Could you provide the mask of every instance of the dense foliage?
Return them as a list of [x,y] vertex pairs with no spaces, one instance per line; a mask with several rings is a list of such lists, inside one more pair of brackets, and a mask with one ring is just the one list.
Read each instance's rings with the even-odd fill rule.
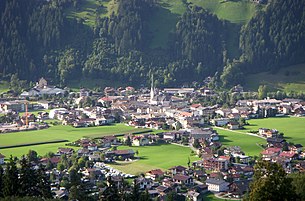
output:
[[187,4],[186,12],[179,18],[175,28],[169,35],[170,41],[163,48],[151,49],[152,35],[149,21],[150,16],[161,9],[160,2],[153,0],[117,0],[117,10],[108,16],[102,17],[96,11],[94,27],[89,27],[82,21],[67,16],[67,9],[79,9],[82,4],[81,0],[54,0],[50,1],[30,0],[25,2],[20,0],[2,0],[0,4],[0,76],[9,80],[12,74],[17,74],[19,79],[34,80],[42,76],[46,77],[55,84],[65,85],[77,78],[95,78],[120,81],[126,83],[137,85],[149,83],[149,77],[154,73],[156,84],[170,86],[198,81],[202,81],[206,76],[215,76],[215,86],[229,87],[236,84],[243,83],[244,74],[269,70],[275,70],[280,67],[302,62],[305,62],[304,48],[305,42],[305,3],[301,0],[285,0],[271,1],[267,8],[258,13],[249,23],[242,27],[240,35],[240,47],[242,56],[230,61],[227,56],[231,50],[230,38],[227,30],[234,28],[238,32],[238,27],[220,19],[199,7]]
[[271,70],[275,70],[279,66],[285,66],[305,62],[305,18],[305,1],[301,0],[279,0],[275,1],[271,1],[265,12],[260,12],[241,30],[240,46],[243,52],[243,59],[249,63],[247,70],[247,72],[255,72]]

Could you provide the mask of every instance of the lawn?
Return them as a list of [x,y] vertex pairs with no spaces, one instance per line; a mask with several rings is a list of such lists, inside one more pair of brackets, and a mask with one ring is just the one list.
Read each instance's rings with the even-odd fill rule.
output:
[[285,137],[288,142],[297,143],[299,143],[305,146],[305,118],[301,117],[278,117],[276,118],[255,119],[253,119],[248,121],[250,125],[245,127],[247,129],[245,130],[240,130],[243,132],[247,132],[251,130],[257,130],[260,128],[265,128],[276,129],[280,132],[283,132]]
[[240,24],[244,24],[250,20],[253,16],[258,8],[259,10],[261,6],[254,3],[253,3],[248,0],[188,0],[188,2],[192,2],[194,4],[202,7],[215,14],[218,18],[227,20],[231,22]]
[[252,74],[245,77],[246,82],[244,87],[248,90],[252,90],[257,91],[259,85],[267,85],[269,90],[274,91],[279,91],[292,92],[290,91],[299,92],[304,92],[305,90],[305,83],[304,79],[305,75],[305,63],[302,64],[294,65],[283,68],[277,68],[280,69],[276,72],[264,72],[256,74]]
[[215,128],[219,134],[220,136],[220,141],[222,142],[223,146],[240,146],[243,151],[244,151],[246,155],[252,156],[257,155],[257,157],[262,150],[262,148],[258,145],[261,144],[265,145],[267,141],[263,139],[258,137],[252,136],[245,134],[238,133],[227,130],[223,130],[221,129]]
[[[81,138],[85,136],[88,137],[99,137],[109,135],[129,133],[146,130],[148,129],[138,129],[121,124],[116,124],[116,125],[96,127],[82,128],[74,128],[70,126],[63,126],[61,125],[57,126],[53,126],[47,129],[36,131],[31,131],[2,134],[0,136],[0,146],[7,146],[19,144],[35,143],[58,140],[67,140],[71,142]],[[63,146],[67,143],[54,143],[50,144],[38,145],[32,146],[20,147],[18,148],[0,149],[0,153],[7,155],[7,156],[11,154],[15,156],[20,156],[26,153],[30,149],[36,150],[40,155],[43,155],[49,151],[55,152],[59,146]]]
[[144,146],[140,147],[136,147],[120,146],[119,149],[133,149],[134,151],[138,150],[139,155],[137,155],[141,158],[137,161],[131,162],[121,162],[120,164],[112,165],[115,168],[124,172],[136,175],[147,171],[153,169],[159,168],[165,170],[171,167],[178,165],[187,166],[188,158],[190,158],[190,161],[195,161],[200,159],[195,156],[191,155],[191,149],[188,147],[184,147],[176,145],[168,144],[161,144],[163,145]]

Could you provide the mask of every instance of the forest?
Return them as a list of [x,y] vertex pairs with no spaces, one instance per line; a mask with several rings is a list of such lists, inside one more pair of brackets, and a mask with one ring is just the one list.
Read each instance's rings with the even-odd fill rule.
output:
[[109,16],[102,16],[95,12],[94,27],[88,26],[81,20],[67,16],[66,11],[70,9],[78,9],[83,2],[79,0],[53,0],[49,1],[31,0],[26,1],[18,0],[1,0],[0,5],[0,78],[8,81],[13,74],[22,80],[35,81],[42,76],[47,78],[54,85],[65,86],[77,78],[119,80],[123,83],[139,86],[148,84],[151,76],[154,75],[156,86],[173,86],[189,84],[195,81],[200,83],[208,76],[213,77],[213,86],[226,88],[245,83],[244,75],[267,71],[276,71],[287,66],[305,62],[305,0],[284,0],[270,1],[265,9],[259,10],[250,21],[241,26],[236,26],[239,37],[238,50],[241,54],[233,58],[229,56],[232,50],[228,36],[228,32],[234,25],[230,22],[219,18],[204,8],[183,1],[187,9],[179,18],[174,29],[168,33],[169,42],[162,47],[151,48],[150,44],[153,38],[150,25],[150,17],[160,10],[160,2],[156,0],[118,0],[116,12],[112,12]]

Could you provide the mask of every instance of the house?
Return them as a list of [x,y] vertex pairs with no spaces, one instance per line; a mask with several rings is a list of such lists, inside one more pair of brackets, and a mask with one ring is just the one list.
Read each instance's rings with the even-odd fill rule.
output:
[[64,190],[61,190],[53,191],[54,195],[53,197],[56,199],[68,200],[69,193],[68,192],[65,188]]
[[0,153],[0,165],[4,164],[4,162],[5,156]]
[[176,176],[175,174],[173,178],[174,182],[175,182],[179,184],[189,185],[193,185],[193,179],[192,177],[180,174],[176,174]]
[[135,146],[142,146],[149,145],[149,139],[143,136],[135,136],[134,138],[133,136],[132,144]]
[[227,125],[230,130],[235,130],[239,129],[239,123],[234,121],[232,121],[227,124]]
[[296,153],[301,153],[303,148],[304,147],[300,144],[297,144],[289,146],[289,148],[290,150],[295,152]]
[[187,200],[194,201],[203,201],[203,198],[201,194],[193,190],[189,190],[187,193],[186,198],[187,196]]
[[138,185],[140,190],[150,189],[153,183],[153,181],[151,179],[143,177],[139,177],[135,179],[135,184],[137,184]]
[[233,196],[233,197],[237,198],[241,198],[248,190],[250,181],[248,180],[238,180],[240,181],[236,181],[232,182],[229,186],[229,188],[228,192],[232,194]]
[[263,160],[270,160],[274,157],[278,156],[282,151],[282,149],[280,148],[275,148],[271,147],[269,148],[268,148],[261,152]]
[[134,158],[135,152],[131,149],[127,150],[120,150],[108,151],[105,153],[105,157],[110,158],[121,158],[123,160],[127,159],[131,159]]
[[182,166],[175,166],[169,169],[170,170],[171,170],[172,175],[179,174],[185,174],[187,169],[188,168],[186,168]]
[[283,152],[279,154],[279,158],[280,157],[289,161],[293,160],[297,158],[297,154],[293,151],[283,151]]
[[159,179],[163,177],[164,176],[164,172],[160,169],[153,169],[155,170],[151,170],[147,172],[146,173],[146,178],[149,178],[153,180],[154,181],[157,179]]
[[227,191],[228,189],[228,187],[229,183],[224,180],[220,179],[214,179],[210,178],[206,180],[206,185],[208,185],[208,190],[214,192],[220,192]]
[[75,151],[71,148],[58,148],[58,152],[56,152],[60,155],[64,155],[62,154],[68,155],[72,155],[74,152]]
[[218,119],[212,119],[211,122],[213,125],[218,126],[224,126],[228,124],[230,120],[229,118],[220,118]]
[[61,158],[57,156],[53,156],[55,157],[47,158],[42,158],[40,161],[41,164],[46,166],[49,164],[47,163],[51,163],[54,167],[55,166],[61,161]]

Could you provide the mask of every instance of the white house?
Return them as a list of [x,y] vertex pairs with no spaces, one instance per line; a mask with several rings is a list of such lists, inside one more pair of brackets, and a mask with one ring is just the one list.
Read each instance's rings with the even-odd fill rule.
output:
[[4,160],[5,156],[0,153],[0,165],[4,164]]
[[211,191],[216,192],[220,192],[227,191],[228,189],[228,187],[229,183],[224,180],[221,179],[217,180],[219,179],[214,179],[210,178],[212,179],[207,179],[206,181],[206,185],[208,185],[208,190]]

